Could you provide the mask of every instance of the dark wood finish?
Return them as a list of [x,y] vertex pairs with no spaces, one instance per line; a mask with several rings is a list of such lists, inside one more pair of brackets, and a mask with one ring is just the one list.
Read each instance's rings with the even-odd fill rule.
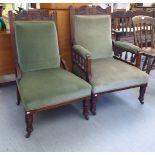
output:
[[134,31],[134,44],[140,47],[141,49],[141,54],[145,56],[145,60],[142,69],[145,70],[149,74],[152,68],[153,69],[155,66],[155,44],[154,46],[155,40],[155,35],[154,37],[155,31],[155,18],[154,18],[147,16],[136,16],[132,18]]
[[130,65],[136,66],[136,67],[140,68],[140,63],[141,57],[139,53],[134,53],[131,51],[130,50],[126,51],[126,49],[115,46],[113,42],[113,44],[114,58],[124,62]]
[[150,2],[151,5],[149,6],[143,6],[143,3],[131,3],[131,10],[137,10],[135,11],[139,10],[146,11],[154,10],[155,8],[154,3],[151,4]]
[[20,94],[17,86],[16,87],[17,100],[17,105],[20,105],[21,97],[20,99]]
[[27,138],[29,138],[31,134],[31,133],[33,130],[33,124],[32,126],[33,120],[33,114],[30,112],[25,112],[25,116],[26,128],[27,134],[24,136]]
[[11,74],[14,74],[15,72],[15,67],[14,62],[12,49],[11,44],[11,40],[10,33],[5,31],[0,31],[0,76]]
[[[20,20],[21,21],[49,21],[53,20],[56,21],[56,14],[55,12],[51,14],[50,15],[48,11],[38,10],[31,10],[27,11],[23,11],[19,14],[15,14],[10,11],[9,10],[10,27],[12,39],[12,45],[14,50],[14,54],[16,66],[16,79],[19,81],[21,78],[22,73],[20,67],[18,63],[16,49],[15,38],[15,34],[13,25],[14,21]],[[27,131],[26,138],[29,138],[33,129],[32,123],[33,121],[33,114],[35,114],[37,112],[43,111],[60,107],[66,105],[71,104],[75,102],[83,101],[83,113],[86,120],[89,120],[88,113],[89,115],[88,110],[90,102],[89,103],[90,96],[85,96],[85,97],[61,103],[59,103],[55,105],[49,106],[42,108],[37,109],[29,111],[25,111],[26,130]],[[20,102],[20,94],[18,88],[17,89],[17,102],[18,106]],[[61,64],[64,69],[67,69],[67,67],[64,60],[61,59]]]
[[118,11],[114,12],[111,14],[112,22],[113,38],[113,39],[117,40],[126,41],[132,43],[134,43],[133,26],[132,21],[132,17],[140,15],[152,17],[155,17],[155,10],[149,11],[138,10],[134,11],[130,10],[128,11]]
[[145,85],[140,86],[140,93],[139,100],[141,104],[144,104],[144,95],[146,90],[147,84]]
[[[97,15],[95,14],[105,15],[109,14],[109,8],[107,9],[102,9],[102,8],[98,6],[94,6],[90,7],[91,6],[86,6],[78,9],[76,9],[72,7],[70,7],[70,17],[71,31],[72,47],[75,43],[74,38],[74,15],[79,15],[77,14],[84,15]],[[72,49],[72,53],[73,57],[72,56],[73,65],[75,65],[85,73],[87,82],[89,82],[91,85],[91,79],[92,75],[91,70],[91,62],[92,60],[90,55],[88,55],[84,58],[80,55],[78,54],[76,50]],[[140,68],[140,60],[141,56],[139,53],[135,54],[131,51],[127,51],[122,48],[118,48],[114,46],[114,44],[113,43],[114,58],[122,61],[131,65],[134,65],[135,67]],[[140,92],[140,96],[139,98],[140,102],[143,102],[144,98],[144,92],[145,94],[144,87],[145,84],[145,89],[147,85],[146,83],[145,83],[140,85],[136,85],[119,89],[111,90],[112,91],[103,92],[95,94],[92,93],[91,98],[91,105],[90,110],[94,116],[95,114],[96,116],[96,108],[97,96],[100,95],[104,95],[102,94],[118,91],[132,88],[139,87],[140,87],[141,91]],[[131,53],[131,57],[129,59],[128,57],[128,53]],[[125,50],[126,52],[124,57],[123,59],[122,52],[123,54]],[[92,11],[89,10],[94,10]]]
[[35,8],[36,10],[36,3],[31,3],[31,8]]
[[98,94],[92,94],[91,99],[91,105],[90,110],[93,115],[96,115],[96,106],[97,98]]
[[4,6],[0,5],[0,17],[2,17],[3,7]]
[[83,114],[86,120],[89,120],[89,109],[90,105],[89,102],[90,104],[90,99],[85,99],[83,102]]

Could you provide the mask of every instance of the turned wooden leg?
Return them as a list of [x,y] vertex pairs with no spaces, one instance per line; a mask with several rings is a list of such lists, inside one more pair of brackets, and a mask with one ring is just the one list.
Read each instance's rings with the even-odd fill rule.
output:
[[93,115],[96,115],[96,106],[97,98],[97,94],[92,94],[91,99],[91,105],[90,110]]
[[142,69],[144,71],[146,67],[148,59],[148,57],[145,57],[144,63]]
[[148,59],[146,71],[147,74],[150,74],[151,68],[152,70],[151,57],[148,58]]
[[90,101],[89,97],[88,99],[87,97],[84,101],[83,99],[83,114],[86,120],[89,120],[89,115],[88,117],[89,113]]
[[31,134],[31,133],[33,130],[33,125],[32,127],[33,119],[33,114],[30,112],[25,112],[25,116],[26,128],[27,134],[24,136],[27,138],[29,138]]
[[20,105],[20,96],[19,92],[18,87],[16,87],[17,99],[17,105]]
[[142,105],[143,103],[144,105],[144,95],[146,90],[147,84],[140,86],[140,90],[139,93],[140,91],[139,100]]

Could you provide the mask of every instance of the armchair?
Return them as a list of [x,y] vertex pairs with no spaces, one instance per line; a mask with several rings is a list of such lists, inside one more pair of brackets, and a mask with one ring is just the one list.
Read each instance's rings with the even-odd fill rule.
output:
[[[32,121],[33,123],[33,115],[38,112],[46,110],[55,108],[76,102],[83,101],[83,114],[87,120],[88,119],[89,103],[91,91],[91,87],[88,83],[71,73],[66,70],[67,68],[64,61],[61,59],[60,61],[58,42],[56,29],[55,22],[55,13],[51,14],[45,11],[34,10],[24,11],[16,15],[10,11],[9,14],[11,32],[12,40],[12,45],[14,50],[16,66],[17,99],[19,104],[21,99],[21,101],[25,111],[26,131],[27,131],[26,138],[28,138],[33,130]],[[60,65],[63,67],[61,69]]]
[[[144,72],[139,69],[140,65],[140,56],[139,51],[140,49],[136,46],[130,44],[117,41],[112,42],[111,33],[111,20],[110,16],[102,13],[101,9],[96,8],[87,6],[89,7],[81,9],[76,9],[72,7],[70,9],[71,33],[72,42],[73,64],[73,73],[79,76],[84,79],[90,83],[92,87],[91,106],[91,111],[94,116],[96,113],[96,108],[97,96],[106,93],[127,89],[136,87],[140,87],[140,91],[139,100],[143,105],[144,101],[144,96],[148,80],[148,75]],[[125,56],[123,54],[125,50]]]

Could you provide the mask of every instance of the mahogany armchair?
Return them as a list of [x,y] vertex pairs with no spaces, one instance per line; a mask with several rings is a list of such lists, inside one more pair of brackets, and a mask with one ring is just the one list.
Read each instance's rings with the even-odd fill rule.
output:
[[142,70],[144,70],[149,74],[151,70],[151,69],[155,68],[155,18],[154,18],[147,16],[136,16],[132,18],[134,30],[134,42],[136,46],[140,47],[140,52],[144,57],[144,62],[142,66]]
[[[148,75],[144,72],[139,69],[140,65],[140,56],[139,52],[140,48],[134,45],[128,43],[117,41],[112,43],[111,30],[111,19],[110,15],[106,15],[106,14],[101,8],[97,7],[88,7],[76,9],[72,7],[70,9],[71,32],[72,44],[72,50],[73,58],[72,56],[73,66],[73,73],[79,76],[84,79],[90,83],[92,87],[91,106],[91,111],[94,116],[96,113],[96,108],[97,96],[106,93],[127,89],[136,87],[140,87],[140,91],[139,100],[143,105],[144,101],[144,96],[148,80]],[[125,51],[125,55],[121,54]]]
[[[91,87],[88,83],[71,73],[66,70],[65,64],[63,60],[60,60],[58,41],[55,23],[55,13],[51,14],[45,11],[34,10],[24,11],[16,15],[10,11],[9,13],[11,32],[13,49],[14,49],[16,66],[17,92],[18,105],[21,101],[25,111],[26,130],[27,132],[26,137],[28,138],[33,130],[32,121],[33,123],[33,115],[34,113],[50,109],[55,108],[76,102],[83,101],[83,113],[86,119],[88,119],[89,103],[91,91]],[[60,67],[61,63],[63,68]]]

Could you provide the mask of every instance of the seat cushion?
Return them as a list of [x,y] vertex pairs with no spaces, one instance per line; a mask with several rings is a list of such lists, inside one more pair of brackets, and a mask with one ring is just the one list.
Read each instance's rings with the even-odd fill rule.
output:
[[111,19],[110,15],[74,15],[74,34],[75,44],[78,45],[79,45],[85,48],[89,51],[91,52],[92,59],[102,58],[107,57],[112,57],[112,47],[111,28]]
[[92,79],[91,83],[92,85],[92,89],[93,93],[97,93],[104,92],[116,89],[119,89],[136,85],[144,84],[148,82],[148,76],[146,73],[135,67],[127,64],[121,61],[117,60],[113,58],[105,58],[101,59],[97,59],[92,61]]
[[18,84],[19,91],[21,96],[22,102],[26,110],[33,110],[38,109],[49,106],[56,105],[61,103],[88,96],[91,94],[91,87],[88,83],[71,73],[60,68],[56,68],[54,69],[49,69],[24,73],[22,77],[22,78]]
[[57,34],[55,24],[53,21],[16,21],[14,24],[15,30],[15,34],[17,50],[18,61],[21,69],[23,73],[24,72],[33,71],[42,69],[55,68],[60,67],[60,61],[58,43]]

